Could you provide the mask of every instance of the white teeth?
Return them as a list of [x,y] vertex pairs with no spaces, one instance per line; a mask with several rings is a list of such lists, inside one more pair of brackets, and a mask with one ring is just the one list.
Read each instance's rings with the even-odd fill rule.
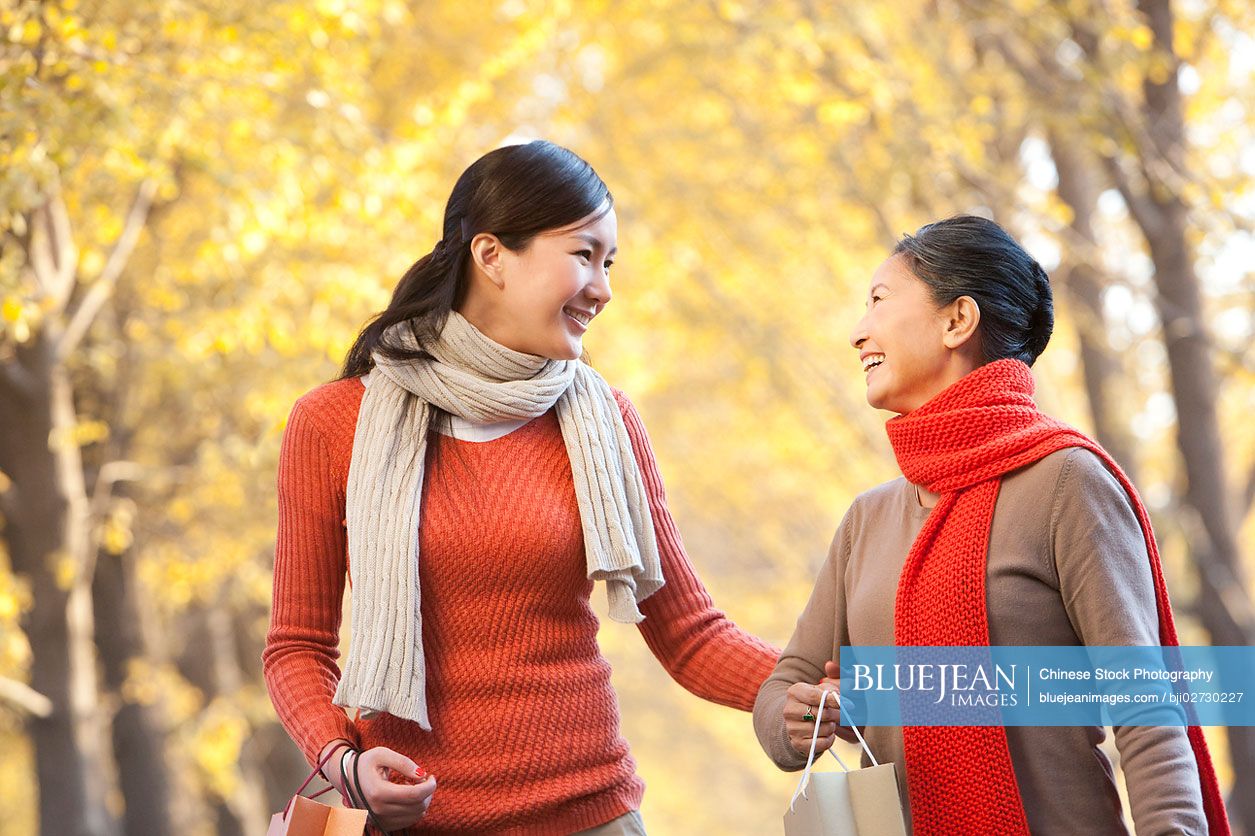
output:
[[587,326],[591,320],[591,315],[585,312],[573,310],[574,309],[564,309],[567,315],[581,323],[582,325]]
[[874,355],[870,355],[863,360],[863,370],[866,372],[882,363],[885,359],[885,355],[881,354],[876,354]]

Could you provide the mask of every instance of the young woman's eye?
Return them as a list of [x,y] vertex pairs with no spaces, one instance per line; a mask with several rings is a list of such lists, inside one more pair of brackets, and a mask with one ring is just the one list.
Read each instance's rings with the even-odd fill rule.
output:
[[590,250],[582,250],[575,253],[582,260],[586,262],[591,261],[592,251]]
[[604,262],[604,269],[609,270],[615,262],[612,260],[608,260]]

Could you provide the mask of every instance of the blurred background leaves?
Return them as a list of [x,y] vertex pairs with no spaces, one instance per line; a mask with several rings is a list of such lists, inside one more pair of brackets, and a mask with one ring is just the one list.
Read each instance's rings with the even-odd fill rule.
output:
[[[586,342],[598,369],[634,399],[648,424],[689,553],[717,600],[739,624],[781,645],[788,637],[837,522],[854,495],[896,474],[878,414],[866,405],[849,331],[861,313],[867,279],[900,234],[958,211],[991,215],[1021,239],[1052,273],[1059,313],[1055,339],[1036,367],[1043,407],[1097,435],[1136,479],[1154,513],[1184,643],[1249,644],[1255,630],[1249,581],[1255,475],[1252,237],[1254,10],[1242,0],[874,0],[851,7],[801,0],[486,2],[157,0],[1,0],[0,11],[0,767],[0,834],[258,834],[308,768],[275,720],[259,672],[269,607],[276,453],[286,414],[298,395],[332,376],[361,324],[384,305],[398,276],[437,241],[444,201],[461,169],[495,145],[543,136],[575,149],[609,182],[621,219],[614,302]],[[792,780],[765,762],[745,715],[699,702],[668,681],[634,630],[609,623],[601,635],[621,697],[624,729],[649,787],[643,811],[652,833],[775,833]],[[1209,730],[1236,823],[1255,829],[1255,740],[1246,729]]]

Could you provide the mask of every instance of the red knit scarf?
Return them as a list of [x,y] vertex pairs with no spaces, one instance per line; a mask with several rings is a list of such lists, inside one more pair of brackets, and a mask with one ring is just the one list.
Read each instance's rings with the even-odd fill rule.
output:
[[[1061,449],[1080,446],[1095,453],[1118,479],[1131,500],[1146,541],[1158,607],[1161,645],[1179,644],[1149,515],[1126,475],[1096,442],[1074,429],[1041,413],[1033,401],[1034,383],[1029,367],[1017,360],[1000,360],[975,370],[914,411],[890,420],[886,428],[902,473],[911,482],[941,495],[912,546],[900,577],[895,610],[895,643],[900,646],[989,646],[986,598],[986,566],[992,518],[1002,477]],[[949,836],[1030,833],[1013,769],[1004,727],[904,726],[905,762],[915,836]],[[1196,755],[1206,817],[1212,834],[1229,834],[1229,825],[1202,729],[1191,725],[1187,733]]]

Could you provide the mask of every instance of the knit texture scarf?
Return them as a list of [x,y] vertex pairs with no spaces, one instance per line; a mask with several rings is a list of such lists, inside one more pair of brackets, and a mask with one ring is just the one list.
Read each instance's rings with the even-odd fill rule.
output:
[[[992,519],[1002,477],[1061,449],[1078,446],[1094,452],[1117,478],[1131,500],[1145,539],[1157,602],[1161,645],[1179,645],[1150,518],[1129,479],[1095,440],[1039,411],[1033,400],[1034,381],[1027,364],[1007,358],[978,368],[914,411],[887,421],[887,432],[903,475],[910,481],[940,495],[908,554],[899,582],[895,611],[895,644],[902,646],[988,646],[990,641],[986,600],[986,567]],[[1013,768],[1004,727],[904,726],[906,769],[915,836],[1030,833]],[[1187,733],[1198,763],[1204,807],[1212,835],[1230,833],[1213,765],[1200,727],[1190,726]]]
[[[431,730],[426,698],[419,583],[419,533],[427,442],[433,407],[477,424],[539,417],[554,406],[570,461],[584,539],[588,578],[606,582],[610,618],[631,624],[643,620],[637,604],[664,585],[647,495],[624,422],[610,387],[591,367],[579,361],[559,361],[517,352],[492,341],[456,312],[451,312],[436,342],[422,347],[435,359],[399,362],[375,353],[375,372],[364,394],[356,426],[346,492],[352,630],[349,651],[334,700],[336,705],[390,713]],[[407,322],[391,327],[388,338],[409,348],[419,347]]]

